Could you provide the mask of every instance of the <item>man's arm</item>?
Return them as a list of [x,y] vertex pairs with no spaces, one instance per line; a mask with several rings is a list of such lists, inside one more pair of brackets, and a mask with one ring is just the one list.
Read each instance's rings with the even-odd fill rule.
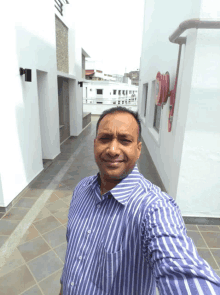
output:
[[152,268],[153,274],[156,280],[160,295],[182,294],[203,295],[214,295],[220,294],[220,279],[206,261],[200,257],[192,240],[187,235],[185,225],[180,212],[179,208],[173,199],[163,192],[160,192],[161,199],[159,199],[146,210],[145,217],[142,224],[143,253],[146,259]]

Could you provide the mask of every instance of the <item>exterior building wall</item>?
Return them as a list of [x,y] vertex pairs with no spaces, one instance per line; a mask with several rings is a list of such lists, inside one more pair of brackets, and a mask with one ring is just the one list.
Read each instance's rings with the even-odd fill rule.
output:
[[[186,45],[182,47],[173,121],[171,132],[168,132],[169,99],[161,110],[160,127],[159,134],[153,127],[155,104],[155,79],[158,71],[164,74],[167,70],[170,74],[170,90],[173,89],[176,75],[178,52],[179,46],[170,42],[169,37],[183,21],[194,18],[207,18],[212,20],[218,17],[217,13],[220,9],[219,2],[214,0],[210,1],[204,0],[177,2],[173,0],[168,8],[166,2],[158,0],[147,0],[145,4],[145,10],[140,71],[140,77],[138,109],[142,119],[142,136],[167,191],[177,202],[184,216],[218,217],[220,213],[220,206],[216,203],[220,190],[220,166],[218,145],[220,147],[220,123],[217,114],[220,110],[219,89],[217,78],[220,74],[218,64],[220,59],[219,44],[220,30],[189,29],[182,35],[187,37]],[[144,91],[146,83],[148,86],[146,112],[146,117],[144,117],[146,92]]]
[[85,78],[85,57],[82,53],[82,78],[86,79]]
[[55,15],[56,31],[56,46],[57,66],[57,70],[65,73],[69,73],[69,67],[68,48],[68,29],[64,23]]
[[[82,78],[81,46],[77,26],[74,22],[76,11],[74,2],[65,5],[62,17],[54,6],[54,1],[45,1],[41,0],[35,1],[22,0],[18,1],[13,0],[9,2],[5,1],[3,5],[5,12],[9,12],[6,17],[1,17],[1,27],[8,27],[2,33],[2,38],[7,41],[7,46],[2,46],[1,65],[4,69],[4,73],[1,77],[1,81],[4,86],[1,90],[1,95],[6,98],[0,101],[0,132],[4,139],[1,144],[0,163],[0,210],[8,206],[12,201],[43,169],[43,159],[54,159],[60,152],[59,119],[58,88],[57,77],[61,76],[69,80],[70,135],[77,136],[82,132],[82,88],[77,84]],[[69,74],[67,69],[57,69],[56,40],[56,29],[55,14],[68,29]],[[32,70],[32,82],[26,82],[24,75],[20,76],[19,71],[20,67]],[[64,45],[66,53],[68,48]]]

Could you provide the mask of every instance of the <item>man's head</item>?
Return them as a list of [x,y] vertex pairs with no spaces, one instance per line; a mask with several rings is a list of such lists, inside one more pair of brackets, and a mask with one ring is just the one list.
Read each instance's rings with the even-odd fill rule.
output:
[[[133,169],[141,153],[141,126],[138,114],[122,107],[115,107],[117,108],[112,108],[103,112],[97,123],[96,132],[96,137],[94,140],[94,150],[95,160],[99,168],[101,179],[116,185],[120,180],[128,175]],[[121,162],[112,164],[108,162],[119,161]]]

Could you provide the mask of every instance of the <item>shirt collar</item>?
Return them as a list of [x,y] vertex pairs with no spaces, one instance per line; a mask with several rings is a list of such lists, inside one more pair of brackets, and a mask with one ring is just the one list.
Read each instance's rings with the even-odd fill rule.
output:
[[[133,190],[137,185],[140,181],[141,175],[138,169],[137,165],[136,163],[132,171],[126,177],[122,179],[120,183],[117,184],[114,188],[109,191],[115,199],[119,202],[124,205],[126,205],[130,197]],[[90,182],[91,190],[95,190],[97,186],[99,190],[101,181],[100,177],[100,173],[98,172]]]

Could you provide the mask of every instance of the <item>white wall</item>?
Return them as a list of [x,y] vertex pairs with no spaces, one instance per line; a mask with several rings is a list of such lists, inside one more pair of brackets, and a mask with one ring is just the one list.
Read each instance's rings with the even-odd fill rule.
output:
[[[0,171],[1,181],[0,206],[5,207],[43,170],[42,158],[41,131],[45,134],[49,134],[49,138],[43,140],[43,144],[44,158],[53,159],[60,153],[59,132],[59,122],[56,53],[55,12],[60,17],[54,5],[54,0],[46,1],[41,0],[35,1],[22,0],[18,1],[12,0],[10,3],[4,2],[4,9],[6,17],[2,14],[1,21],[1,27],[8,28],[2,32],[2,36],[3,40],[7,40],[7,46],[1,46],[1,66],[5,69],[1,73],[1,83],[5,86],[1,88],[1,106],[0,122],[1,134],[1,159]],[[70,28],[69,49],[70,71],[74,76],[76,80],[81,78],[81,47],[76,36],[73,22],[74,8],[73,4],[69,4],[66,16],[62,18]],[[71,135],[78,135],[82,130],[82,99],[79,99],[82,94],[82,89],[77,85],[71,89],[71,100],[76,102],[71,104],[71,117],[75,119],[75,125],[71,127]],[[44,131],[40,130],[37,75],[38,70],[44,72],[48,79],[44,83],[48,93],[47,101],[44,101],[46,108],[46,127]],[[25,82],[25,77],[19,75],[19,67],[28,68],[32,70],[32,82]]]
[[[218,202],[220,194],[220,93],[220,86],[219,82],[220,72],[220,30],[202,29],[194,33],[195,51],[191,84],[191,89],[189,95],[189,100],[184,142],[183,145],[183,150],[177,195],[177,200],[180,206],[182,213],[186,216],[204,216],[219,217],[220,213],[220,203]],[[203,0],[200,11],[200,18],[216,18],[220,16],[220,5],[219,1],[211,1]]]
[[[173,121],[172,131],[168,132],[169,98],[167,103],[163,108],[161,115],[160,130],[159,134],[152,128],[155,102],[152,85],[158,71],[163,74],[168,70],[171,78],[170,89],[173,89],[177,65],[178,50],[179,46],[170,42],[168,38],[178,26],[182,22],[187,19],[203,17],[219,17],[216,11],[220,11],[218,1],[213,1],[169,1],[168,7],[166,2],[157,0],[146,0],[145,5],[145,12],[140,73],[139,102],[139,112],[143,120],[143,137],[162,180],[169,194],[176,199],[184,216],[219,216],[220,208],[216,201],[220,191],[220,166],[218,145],[220,147],[219,130],[220,123],[217,114],[220,110],[219,88],[217,80],[220,75],[218,66],[220,54],[219,37],[219,30],[202,30],[191,29],[186,31],[183,35],[187,36],[187,44],[182,46],[182,50]],[[148,88],[147,114],[145,120],[143,116],[144,110],[143,83],[149,83]],[[207,203],[207,197],[211,201]]]

